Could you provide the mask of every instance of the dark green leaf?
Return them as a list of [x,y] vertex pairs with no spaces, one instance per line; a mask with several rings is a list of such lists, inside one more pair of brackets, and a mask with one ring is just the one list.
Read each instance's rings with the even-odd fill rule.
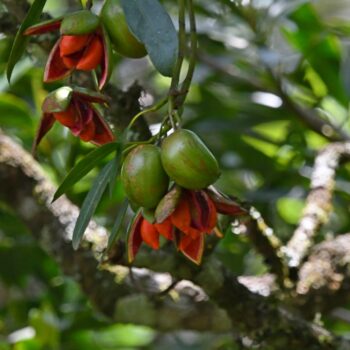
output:
[[119,174],[120,164],[122,157],[122,150],[124,149],[124,145],[126,141],[127,133],[125,129],[119,137],[117,145],[117,153],[114,162],[113,168],[111,174],[109,185],[109,192],[111,198],[113,193],[113,192],[116,181]]
[[74,167],[68,174],[59,187],[54,195],[53,202],[57,199],[83,177],[91,171],[98,163],[100,161],[108,155],[117,149],[118,145],[117,143],[108,143],[98,148],[97,148],[91,152]]
[[96,178],[93,184],[91,189],[87,195],[85,199],[81,208],[80,213],[75,226],[72,240],[73,248],[77,249],[88,225],[105,190],[108,184],[113,166],[113,160],[112,162],[107,163]]
[[131,30],[134,34],[145,46],[152,62],[157,70],[162,74],[166,76],[172,76],[173,68],[176,62],[178,50],[178,39],[176,30],[170,17],[158,0],[121,0],[121,2],[126,18],[128,24]]
[[118,174],[119,176],[120,163],[122,154],[121,150],[121,146],[119,142],[118,145],[117,153],[114,159],[113,160],[113,167],[111,173],[111,175],[109,185],[109,191],[110,197],[112,197],[114,189],[115,184],[117,180]]
[[10,83],[10,81],[13,69],[25,50],[28,38],[23,35],[23,33],[26,29],[32,25],[39,19],[45,5],[46,0],[34,0],[32,5],[20,27],[15,37],[13,45],[11,51],[7,66],[7,78]]
[[117,238],[118,238],[123,221],[124,218],[128,207],[129,205],[128,199],[125,199],[122,204],[118,212],[117,217],[112,229],[109,237],[107,249],[110,249],[113,244]]
[[26,130],[32,132],[33,122],[31,116],[32,113],[28,104],[23,100],[19,98],[14,95],[8,94],[2,94],[0,97],[0,125],[3,127],[14,127]]

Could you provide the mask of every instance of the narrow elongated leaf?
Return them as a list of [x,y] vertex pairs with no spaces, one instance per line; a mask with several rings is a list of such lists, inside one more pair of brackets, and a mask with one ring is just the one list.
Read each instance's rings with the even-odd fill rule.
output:
[[127,209],[129,205],[128,199],[125,199],[122,204],[118,212],[116,220],[113,226],[109,237],[108,242],[107,250],[110,249],[113,244],[118,237],[120,233],[120,231]]
[[172,76],[173,68],[176,62],[178,50],[178,38],[176,30],[169,15],[158,0],[121,0],[121,4],[125,14],[128,25],[133,33],[145,46],[152,62],[157,70],[162,74],[166,76]]
[[117,153],[113,161],[113,166],[109,183],[109,193],[110,197],[112,197],[115,186],[119,173],[121,157],[122,156],[121,149],[119,146],[117,150],[116,154]]
[[13,69],[25,50],[28,38],[23,35],[23,33],[26,29],[32,25],[39,19],[44,7],[46,3],[46,0],[34,0],[32,5],[20,27],[15,37],[13,45],[11,51],[7,66],[7,78],[10,83],[10,81]]
[[98,162],[117,149],[118,146],[117,143],[108,143],[92,151],[75,166],[68,174],[59,187],[54,195],[53,202],[57,199],[76,183],[83,177],[87,174],[96,166]]
[[111,173],[111,170],[113,166],[113,162],[108,162],[104,167],[100,173],[96,178],[93,184],[91,189],[87,195],[85,199],[81,208],[80,213],[75,226],[72,240],[73,248],[76,249],[78,248],[82,238],[88,225],[105,190],[108,184]]
[[124,147],[124,145],[126,141],[126,133],[124,130],[120,136],[119,136],[117,145],[116,146],[116,156],[114,160],[114,163],[113,168],[111,174],[109,185],[109,191],[110,197],[112,197],[115,186],[119,173],[122,157],[122,151]]

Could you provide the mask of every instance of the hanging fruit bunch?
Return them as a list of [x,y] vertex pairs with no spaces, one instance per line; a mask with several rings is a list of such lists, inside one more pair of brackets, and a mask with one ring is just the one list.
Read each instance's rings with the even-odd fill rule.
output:
[[[116,238],[129,205],[136,212],[128,228],[127,249],[129,262],[133,261],[143,242],[153,249],[159,249],[162,240],[172,242],[177,250],[197,265],[202,261],[206,235],[214,233],[220,236],[217,226],[219,214],[236,216],[248,213],[239,204],[218,192],[212,185],[220,176],[219,166],[215,157],[199,137],[192,131],[182,128],[182,113],[187,94],[190,88],[196,60],[196,50],[197,46],[195,16],[192,0],[179,1],[179,34],[175,29],[170,17],[158,0],[134,2],[126,0],[105,0],[99,16],[91,12],[92,1],[88,1],[88,8],[37,24],[46,0],[35,0],[15,39],[9,61],[7,73],[10,80],[13,68],[23,52],[28,37],[49,32],[58,32],[58,38],[53,45],[45,67],[43,81],[47,83],[64,81],[61,87],[49,93],[42,104],[43,113],[33,147],[34,152],[39,143],[56,121],[68,129],[81,140],[101,147],[90,154],[73,168],[55,194],[55,200],[96,165],[97,161],[114,151],[117,155],[101,170],[83,204],[73,234],[73,247],[77,248],[97,204],[108,184],[113,184],[119,173],[127,198],[126,204],[119,213],[109,241],[109,247]],[[110,99],[101,92],[110,78],[114,53],[131,58],[140,58],[147,55],[158,72],[172,78],[168,94],[152,107],[143,110],[133,117],[125,131],[116,138],[101,112],[102,108],[108,108]],[[129,141],[130,131],[138,118],[149,112],[160,111],[164,106],[168,107],[159,132],[148,140],[140,142]],[[75,71],[92,72],[97,81],[95,91],[71,85]],[[180,82],[187,43],[187,33],[190,32],[190,45],[189,63],[185,79]],[[186,28],[186,13],[190,29]],[[92,196],[96,202],[91,205]]]
[[209,188],[218,178],[220,173],[218,164],[214,156],[206,146],[194,132],[184,129],[178,129],[163,140],[160,148],[154,145],[141,145],[132,150],[124,160],[121,172],[121,178],[127,196],[137,211],[129,229],[128,240],[128,253],[129,261],[133,260],[142,242],[154,249],[158,249],[160,245],[160,236],[175,243],[176,248],[193,262],[199,264],[202,258],[204,247],[205,235],[217,231],[217,213],[236,215],[241,215],[247,212],[236,203]]

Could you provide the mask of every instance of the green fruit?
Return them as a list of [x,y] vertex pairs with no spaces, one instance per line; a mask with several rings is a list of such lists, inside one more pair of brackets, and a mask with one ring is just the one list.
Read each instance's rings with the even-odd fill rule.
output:
[[137,58],[143,57],[148,54],[144,46],[144,45],[137,40],[130,30],[128,26],[123,12],[121,8],[119,0],[106,0],[102,9],[100,16],[102,21],[105,26],[113,44],[116,52],[126,57]]
[[168,189],[169,179],[162,166],[159,148],[153,145],[140,145],[135,148],[128,154],[123,163],[121,171],[121,179],[127,196],[135,204],[148,209],[155,208]]
[[82,10],[70,14],[64,17],[60,27],[60,33],[63,35],[80,35],[92,33],[94,31],[100,26],[100,18],[88,10]]
[[189,130],[182,129],[176,131],[163,141],[161,149],[161,158],[163,166],[169,177],[175,181],[179,185],[188,189],[200,189],[205,188],[216,181],[220,175],[219,167],[217,161],[212,153],[196,134]]

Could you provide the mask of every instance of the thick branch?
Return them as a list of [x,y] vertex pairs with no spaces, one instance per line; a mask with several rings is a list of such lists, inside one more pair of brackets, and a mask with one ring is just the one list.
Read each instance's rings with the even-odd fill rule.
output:
[[294,301],[297,307],[300,307],[305,315],[311,317],[317,312],[324,312],[329,311],[339,306],[347,304],[350,300],[350,233],[341,235],[332,240],[323,242],[315,246],[312,250],[308,259],[299,270],[299,280],[296,290],[298,294]]
[[[335,339],[334,336],[322,327],[304,321],[290,313],[285,309],[271,300],[267,303],[265,298],[251,293],[244,287],[230,277],[226,277],[222,288],[218,289],[213,296],[217,303],[228,312],[234,328],[235,328],[260,343],[262,349],[306,349],[311,350],[334,349],[340,349],[344,346],[350,346],[339,339]],[[288,337],[286,334],[287,329]]]
[[332,205],[332,197],[335,181],[335,172],[339,165],[339,162],[342,157],[350,155],[350,143],[335,143],[327,146],[320,152],[316,159],[311,179],[311,189],[306,201],[302,217],[296,230],[285,248],[285,253],[289,261],[290,268],[298,268],[312,245],[316,234],[321,225],[327,221]]

